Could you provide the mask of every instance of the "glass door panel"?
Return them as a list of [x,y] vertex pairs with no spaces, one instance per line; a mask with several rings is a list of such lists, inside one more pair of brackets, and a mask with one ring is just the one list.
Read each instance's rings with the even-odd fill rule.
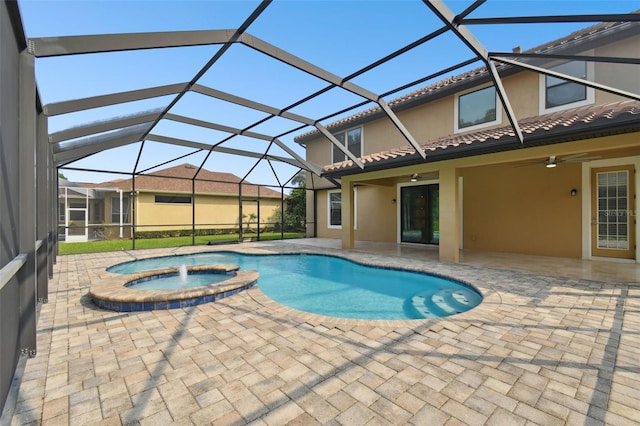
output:
[[401,242],[429,244],[438,244],[439,240],[439,188],[437,184],[430,185],[410,186],[401,187],[401,222],[400,226],[401,230]]
[[634,235],[635,218],[630,214],[632,210],[633,190],[633,167],[618,167],[614,168],[594,169],[592,173],[593,198],[592,215],[592,246],[593,255],[598,256],[630,258],[635,258]]

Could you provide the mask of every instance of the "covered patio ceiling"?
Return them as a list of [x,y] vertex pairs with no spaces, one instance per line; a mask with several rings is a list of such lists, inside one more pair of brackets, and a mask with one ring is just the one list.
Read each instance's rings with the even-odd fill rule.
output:
[[[322,178],[322,166],[306,160],[303,147],[293,142],[293,136],[316,129],[361,168],[365,165],[332,136],[329,123],[377,105],[395,126],[407,144],[425,159],[428,155],[389,105],[389,101],[432,82],[481,66],[488,69],[509,122],[520,142],[524,138],[495,64],[507,64],[574,81],[640,101],[640,96],[595,82],[573,78],[533,65],[538,58],[535,53],[520,53],[504,47],[504,43],[536,45],[568,34],[575,29],[602,22],[640,21],[640,16],[622,8],[634,8],[633,2],[599,2],[599,13],[552,15],[549,2],[526,2],[526,14],[522,14],[522,2],[424,0],[409,2],[374,2],[360,5],[361,14],[338,19],[321,11],[336,7],[339,2],[308,2],[305,10],[295,2],[268,1],[228,3],[210,2],[212,21],[224,27],[183,24],[190,30],[146,31],[163,25],[141,22],[136,31],[121,33],[108,27],[103,35],[78,35],[75,28],[60,34],[39,34],[35,26],[37,9],[30,2],[21,2],[21,14],[26,27],[28,51],[36,57],[36,73],[44,114],[49,117],[49,142],[53,144],[55,164],[69,173],[82,172],[82,177],[95,173],[141,175],[183,162],[195,163],[194,180],[202,169],[229,172],[253,183],[285,187],[300,170],[310,171],[314,177],[307,186],[312,189],[316,178]],[[640,58],[590,57],[591,62],[625,64],[637,67]],[[348,29],[352,19],[364,20],[371,33],[363,34]],[[539,40],[524,31],[532,27],[546,29]],[[544,59],[583,59],[570,56],[544,54]],[[305,30],[305,20],[315,13],[313,29]],[[96,22],[79,22],[79,30],[94,26]],[[496,11],[496,2],[501,4],[501,16],[487,14]],[[126,3],[113,3],[127,15]],[[191,3],[177,3],[173,6],[188,9]],[[188,10],[175,15],[190,17]],[[333,43],[335,34],[344,42]]]

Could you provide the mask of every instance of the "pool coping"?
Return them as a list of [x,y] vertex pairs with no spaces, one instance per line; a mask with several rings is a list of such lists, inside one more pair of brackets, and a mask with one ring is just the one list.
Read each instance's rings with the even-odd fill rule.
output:
[[186,267],[188,272],[211,272],[228,275],[229,279],[203,286],[171,290],[138,290],[133,286],[126,286],[130,282],[152,277],[178,273],[179,268],[165,268],[130,274],[117,274],[107,272],[108,276],[90,287],[89,294],[96,305],[101,308],[121,312],[148,311],[148,310],[182,308],[215,301],[232,295],[249,288],[256,284],[259,276],[259,272],[251,270],[240,271],[237,265],[216,264],[212,265],[195,265]]

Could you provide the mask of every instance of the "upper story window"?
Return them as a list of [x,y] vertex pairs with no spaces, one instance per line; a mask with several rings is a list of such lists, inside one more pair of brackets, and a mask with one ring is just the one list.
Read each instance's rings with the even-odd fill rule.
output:
[[[559,78],[553,76],[541,75],[541,82],[540,86],[541,98],[540,113],[546,113],[580,106],[590,104],[594,102],[594,90],[584,85]],[[587,80],[592,80],[593,70],[592,64],[582,61],[567,62],[548,69],[574,77]]]
[[496,97],[496,91],[494,86],[491,86],[456,95],[455,100],[454,114],[455,118],[455,132],[460,132],[472,130],[493,125],[500,124],[502,117],[500,106]]
[[[342,144],[356,157],[360,157],[362,154],[362,127],[358,127],[338,133],[334,134],[334,137]],[[344,161],[348,158],[339,148],[332,144],[332,163],[335,163]]]

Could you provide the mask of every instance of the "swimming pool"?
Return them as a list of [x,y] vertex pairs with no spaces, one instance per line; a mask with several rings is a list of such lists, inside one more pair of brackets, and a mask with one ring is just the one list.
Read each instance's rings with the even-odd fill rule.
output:
[[418,319],[448,316],[467,311],[478,305],[483,300],[478,291],[467,285],[447,278],[416,272],[367,266],[338,257],[312,254],[297,254],[253,255],[228,252],[170,256],[138,260],[109,267],[108,272],[126,274],[162,268],[223,263],[239,265],[242,270],[257,270],[260,274],[258,285],[267,296],[284,305],[307,312],[341,318],[364,319]]

